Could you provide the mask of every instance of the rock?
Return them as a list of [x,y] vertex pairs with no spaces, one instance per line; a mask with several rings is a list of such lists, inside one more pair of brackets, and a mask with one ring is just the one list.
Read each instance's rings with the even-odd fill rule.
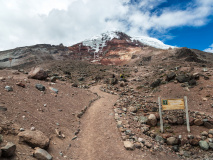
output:
[[157,120],[155,114],[150,114],[148,117],[148,119],[147,124],[154,127],[155,126],[157,125]]
[[174,79],[175,79],[176,75],[174,72],[171,73],[167,75],[166,81],[170,81]]
[[148,148],[151,148],[152,146],[152,145],[149,141],[145,141],[144,145]]
[[135,148],[134,144],[129,141],[124,141],[124,147],[128,150],[134,150]]
[[208,132],[206,131],[204,131],[200,134],[203,136],[208,136]]
[[162,138],[165,139],[170,138],[168,137],[172,137],[172,134],[170,133],[164,133],[163,135],[162,133]]
[[213,129],[210,129],[208,133],[213,135]]
[[3,137],[0,133],[0,143],[4,142],[3,141]]
[[160,136],[158,135],[156,135],[155,139],[157,142],[164,143],[164,139]]
[[170,145],[177,145],[178,143],[178,139],[174,137],[171,137],[167,138],[167,144]]
[[19,82],[17,83],[16,84],[16,85],[21,87],[24,88],[25,88],[25,84],[21,83],[23,82]]
[[212,124],[208,122],[204,122],[204,126],[209,129],[213,129],[213,125]]
[[21,132],[18,134],[19,138],[19,142],[25,142],[31,146],[32,147],[38,147],[43,148],[45,149],[49,147],[49,141],[50,141],[48,137],[44,135],[41,131],[36,130],[36,131],[27,130],[22,132]]
[[176,152],[179,152],[179,146],[178,145],[174,145],[173,147],[172,145],[172,150]]
[[194,122],[195,125],[199,126],[203,125],[203,121],[200,119],[195,119]]
[[193,146],[198,146],[199,144],[199,140],[200,142],[201,138],[196,138],[198,137],[191,139],[189,139],[189,143]]
[[2,156],[5,157],[10,157],[14,155],[15,154],[16,146],[16,145],[11,142],[8,142],[5,146],[1,148],[2,152]]
[[205,141],[199,141],[199,144],[200,148],[204,150],[208,150],[209,148],[209,144]]
[[188,82],[190,79],[190,77],[185,75],[178,75],[176,78],[179,83],[181,83]]
[[138,142],[143,143],[145,143],[145,140],[144,139],[139,137],[138,140]]
[[186,138],[182,138],[180,141],[180,145],[183,146],[186,144],[188,144],[188,139]]
[[78,87],[78,84],[74,83],[73,82],[72,87]]
[[177,118],[178,117],[172,116],[168,118],[168,123],[171,124],[177,124]]
[[190,116],[189,121],[190,126],[194,125],[194,118],[191,118]]
[[2,106],[0,106],[0,111],[7,111],[7,108]]
[[36,84],[35,87],[40,91],[45,91],[45,86],[44,86],[41,84]]
[[13,88],[10,86],[5,86],[5,90],[9,92],[9,91],[13,91]]
[[38,147],[36,147],[34,152],[33,155],[33,156],[39,160],[52,160],[52,156],[45,150]]
[[132,106],[128,107],[129,112],[137,113],[135,112],[137,112],[137,108]]
[[78,78],[78,81],[84,81],[84,79],[85,78],[82,77]]
[[45,80],[48,76],[47,72],[43,70],[43,69],[39,67],[34,67],[36,68],[32,68],[30,72],[28,74],[28,78],[36,79],[41,80]]
[[157,79],[157,80],[153,82],[150,86],[150,87],[154,88],[159,86],[160,85],[162,80],[161,79]]
[[50,76],[50,81],[55,83],[57,79],[57,77],[56,76],[52,76],[51,78]]
[[211,142],[209,142],[209,148],[212,149],[213,149],[213,143]]
[[140,149],[142,146],[143,145],[139,142],[136,142],[134,145],[136,146],[134,147]]
[[180,125],[184,124],[184,120],[183,117],[178,117],[177,120],[177,124]]
[[147,123],[148,119],[146,116],[141,116],[139,117],[140,121],[139,119],[140,123],[145,124]]
[[114,78],[109,78],[109,84],[114,85],[118,83],[118,79]]
[[0,158],[2,155],[2,150],[0,148]]
[[190,86],[195,86],[197,83],[195,79],[190,80],[188,83]]
[[49,87],[49,89],[57,94],[58,94],[58,89],[51,87]]
[[6,79],[5,77],[0,77],[0,81],[4,82]]

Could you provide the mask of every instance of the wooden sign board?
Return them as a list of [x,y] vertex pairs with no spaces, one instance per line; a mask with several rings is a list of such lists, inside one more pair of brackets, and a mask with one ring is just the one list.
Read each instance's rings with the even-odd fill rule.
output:
[[189,117],[188,112],[187,98],[188,97],[184,96],[184,99],[162,99],[162,101],[160,97],[158,97],[159,108],[160,122],[160,127],[162,134],[163,132],[163,123],[162,110],[181,110],[179,109],[185,110],[186,116],[187,131],[190,133]]
[[162,105],[162,110],[174,110],[185,109],[184,100],[185,99],[162,99],[161,103]]

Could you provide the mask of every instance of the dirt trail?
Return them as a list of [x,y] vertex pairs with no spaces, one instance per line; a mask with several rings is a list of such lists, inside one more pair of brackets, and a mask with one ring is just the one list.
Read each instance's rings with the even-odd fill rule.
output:
[[73,155],[73,160],[133,160],[140,160],[138,159],[149,160],[169,159],[173,158],[164,154],[152,155],[148,152],[144,151],[144,152],[137,149],[133,151],[128,151],[124,148],[123,143],[119,132],[116,126],[116,123],[114,119],[114,115],[113,106],[118,98],[118,96],[113,95],[103,92],[99,90],[100,86],[95,86],[90,89],[93,93],[97,93],[101,98],[94,102],[81,119],[81,130],[75,143],[72,149]]
[[73,159],[88,160],[118,160],[133,159],[131,152],[126,151],[124,147],[115,123],[113,111],[113,106],[118,98],[117,96],[108,94],[101,91],[99,89],[100,86],[91,87],[91,91],[98,94],[101,98],[93,103],[91,107],[87,110],[86,114],[82,117],[81,122],[81,131],[78,138],[78,147],[74,149],[76,158]]

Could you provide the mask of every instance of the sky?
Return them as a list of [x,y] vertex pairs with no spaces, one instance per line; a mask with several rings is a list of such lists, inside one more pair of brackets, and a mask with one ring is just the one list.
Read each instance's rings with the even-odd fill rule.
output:
[[44,43],[56,45],[62,43],[67,46],[69,46],[99,34],[109,31],[121,31],[131,36],[147,36],[156,38],[162,41],[166,44],[181,47],[186,47],[205,51],[213,53],[213,0],[0,0],[0,51],[20,47]]

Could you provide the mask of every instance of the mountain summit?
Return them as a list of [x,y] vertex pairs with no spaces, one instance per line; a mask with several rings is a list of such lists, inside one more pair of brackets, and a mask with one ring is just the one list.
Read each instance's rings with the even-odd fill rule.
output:
[[[5,51],[0,52],[0,68],[10,67],[10,65],[13,67],[17,66],[30,65],[35,64],[44,63],[44,61],[63,60],[70,60],[68,59],[86,61],[90,62],[107,65],[123,65],[129,63],[133,64],[142,59],[152,56],[165,55],[166,57],[170,57],[180,55],[185,58],[189,61],[196,61],[203,62],[203,58],[208,60],[208,58],[203,57],[202,54],[204,52],[187,49],[183,49],[168,45],[154,38],[142,36],[138,37],[132,37],[122,32],[114,31],[116,32],[108,32],[95,36],[91,38],[78,43],[71,46],[65,46],[62,44],[58,45],[42,44],[38,44],[33,46],[29,46],[17,48]],[[196,54],[200,53],[201,57]],[[157,59],[161,56],[154,58]]]
[[107,42],[112,40],[115,39],[124,40],[130,43],[135,43],[135,45],[143,44],[144,45],[150,46],[155,48],[164,49],[174,48],[174,46],[167,45],[165,44],[161,41],[157,39],[149,37],[144,36],[132,37],[131,37],[126,34],[122,32],[114,31],[109,31],[105,33],[103,33],[100,35],[95,36],[89,39],[84,40],[82,43],[83,46],[85,46],[89,47],[96,52],[98,52],[103,49],[103,48],[107,46]]

